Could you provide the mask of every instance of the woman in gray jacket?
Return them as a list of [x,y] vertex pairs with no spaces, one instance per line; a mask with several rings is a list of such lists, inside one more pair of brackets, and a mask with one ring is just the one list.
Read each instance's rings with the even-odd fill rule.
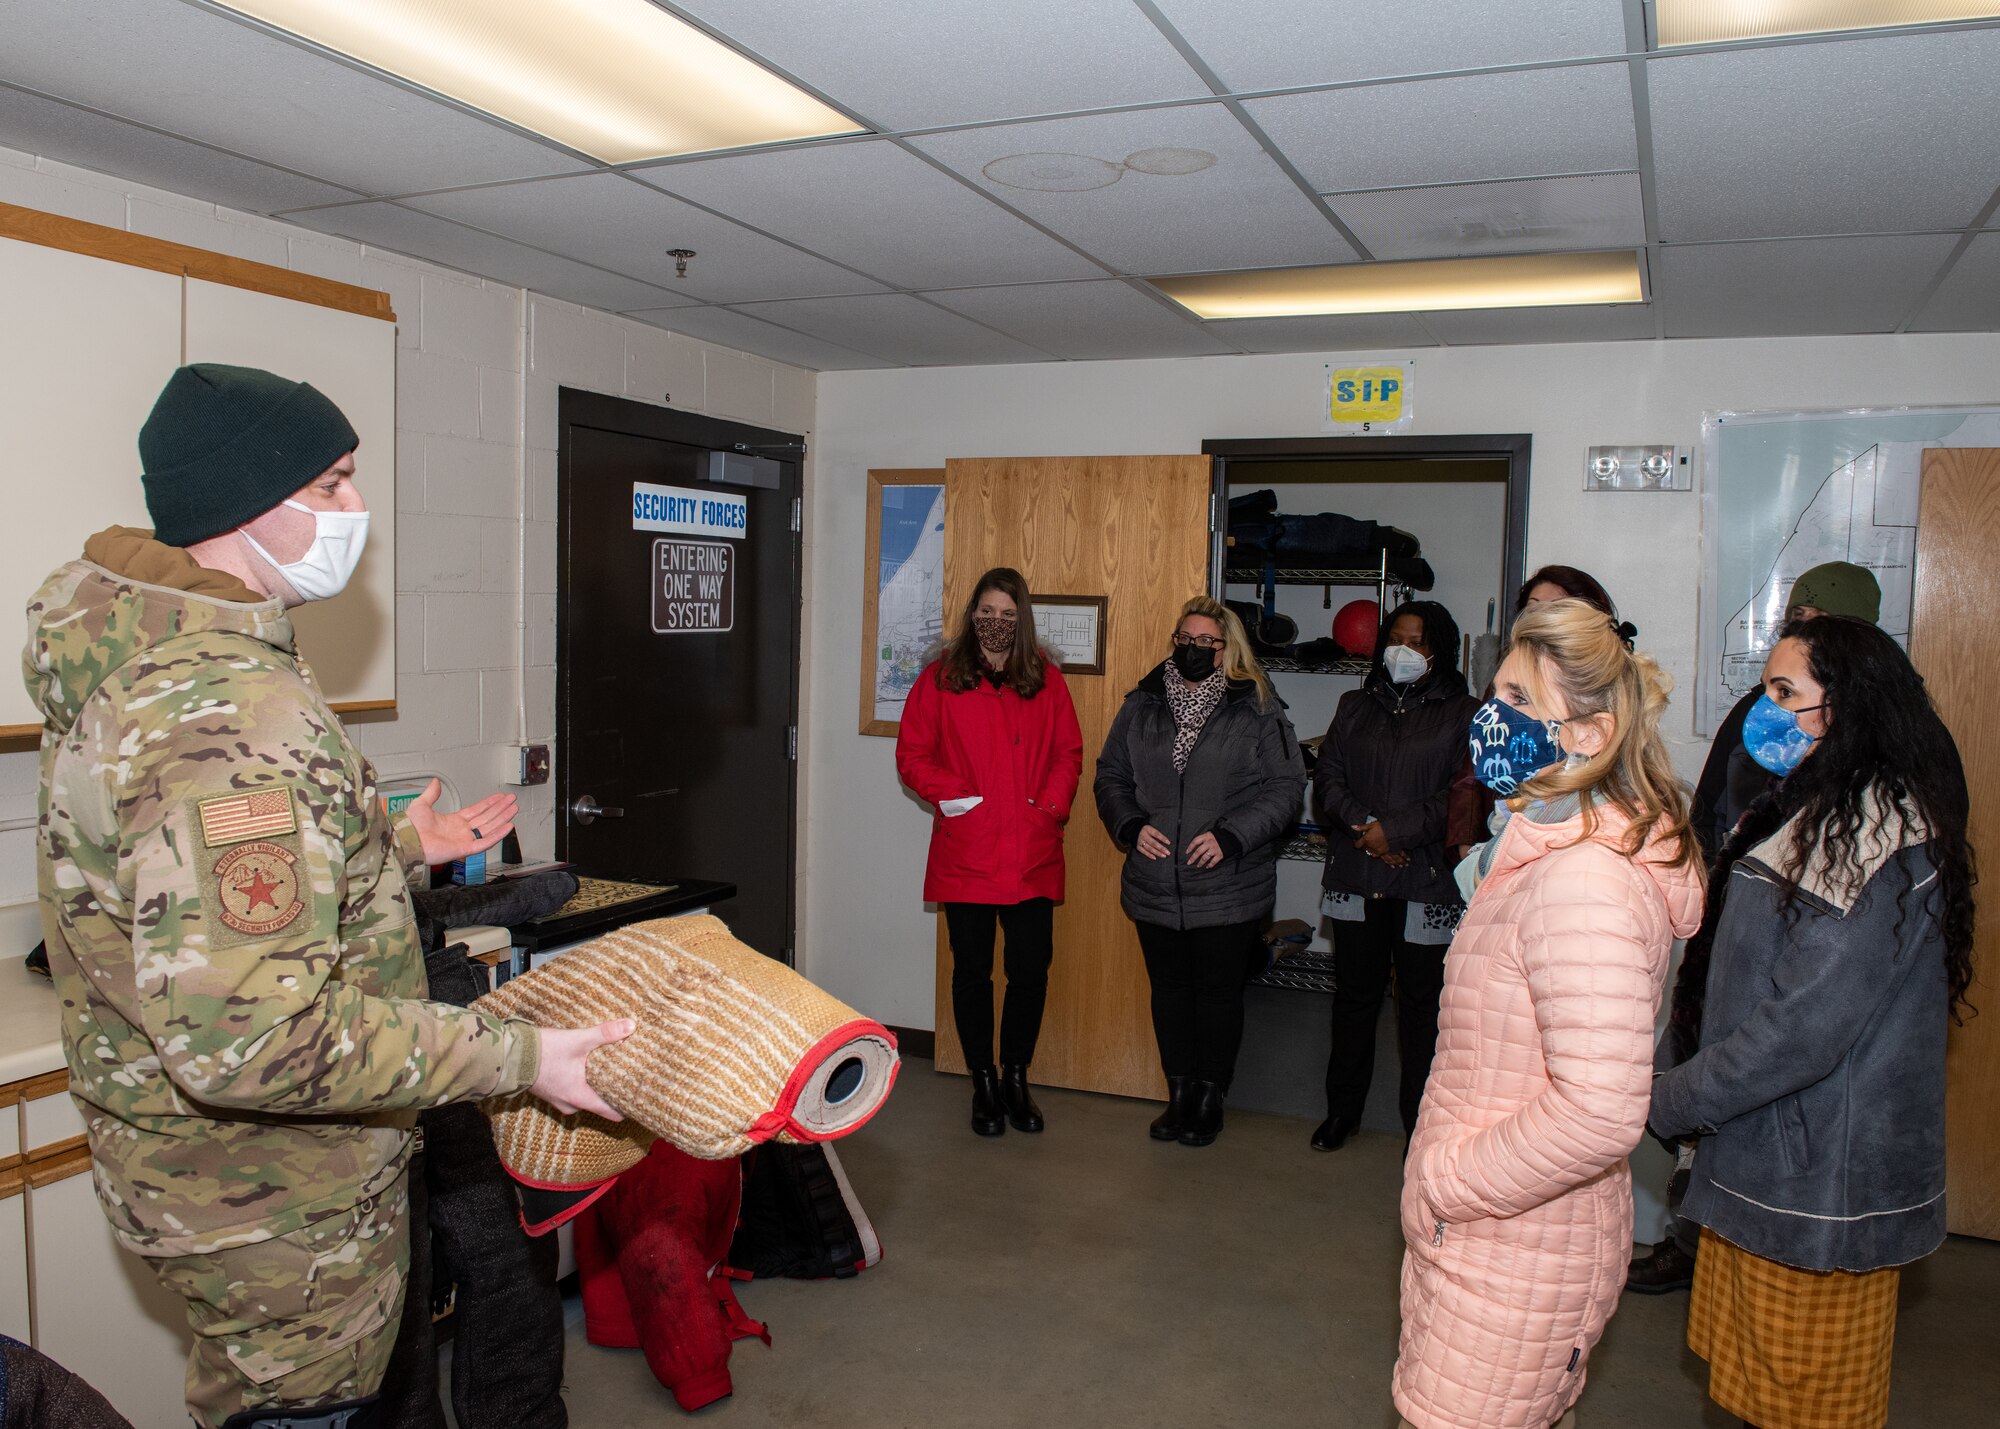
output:
[[1278,846],[1300,812],[1303,760],[1284,708],[1252,653],[1240,619],[1218,601],[1198,596],[1185,603],[1173,635],[1171,655],[1128,695],[1110,730],[1096,770],[1095,795],[1102,821],[1127,854],[1122,883],[1122,906],[1135,921],[1151,984],[1151,1012],[1171,1099],[1150,1128],[1152,1138],[1205,1147],[1217,1137],[1242,1033],[1244,988],[1261,953],[1259,929],[1275,903]]
[[1687,1341],[1710,1364],[1710,1397],[1758,1429],[1882,1429],[1886,1416],[1900,1266],[1933,1251],[1944,1237],[1946,1032],[1969,987],[1973,923],[1967,796],[1955,749],[1917,674],[1892,638],[1863,620],[1825,615],[1787,625],[1764,670],[1765,693],[1744,720],[1744,747],[1781,782],[1745,812],[1712,871],[1707,916],[1684,956],[1650,1119],[1661,1137],[1701,1136],[1682,1214],[1703,1226],[1693,1285]]

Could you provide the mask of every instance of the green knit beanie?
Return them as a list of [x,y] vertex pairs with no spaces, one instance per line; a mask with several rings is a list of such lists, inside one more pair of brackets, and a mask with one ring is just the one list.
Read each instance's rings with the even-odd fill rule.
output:
[[359,438],[337,406],[312,386],[254,368],[205,363],[181,367],[171,375],[138,436],[144,487],[157,541],[183,548],[235,528],[280,504],[357,447]]
[[1876,623],[1879,619],[1881,594],[1879,584],[1871,573],[1863,567],[1844,561],[1832,561],[1810,568],[1795,580],[1786,601],[1786,611],[1803,605],[1814,607],[1829,614],[1846,616]]

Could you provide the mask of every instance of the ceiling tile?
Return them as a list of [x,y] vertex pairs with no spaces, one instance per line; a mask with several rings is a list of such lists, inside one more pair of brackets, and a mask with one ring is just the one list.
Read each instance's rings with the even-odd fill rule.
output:
[[1654,308],[1643,304],[1630,305],[1464,310],[1424,313],[1425,322],[1445,344],[1457,345],[1520,344],[1615,341],[1649,339],[1655,335]]
[[2000,31],[1986,30],[1814,43],[1656,59],[1648,65],[1661,236],[1672,241],[1741,237],[1892,232],[1957,227],[1971,223],[2000,176],[2000,126],[1989,117],[2000,111]]
[[904,294],[845,297],[753,304],[742,311],[819,338],[911,365],[967,365],[1048,360],[1049,354],[989,330],[968,319]]
[[928,298],[1061,357],[1084,360],[1214,355],[1235,352],[1235,347],[1123,282],[1105,281],[992,287],[928,293]]
[[7,146],[246,212],[267,213],[288,207],[344,201],[356,193],[46,99],[0,86],[0,136]]
[[607,310],[666,307],[683,300],[678,295],[629,278],[578,263],[392,204],[376,202],[302,211],[287,217],[289,221],[576,303]]
[[[979,129],[922,137],[911,142],[1123,273],[1155,273],[1350,261],[1354,255],[1335,229],[1239,123],[1221,105],[1204,105]],[[1055,192],[1004,184],[984,172],[996,160],[1018,155],[1044,155],[1043,164],[1063,166],[1101,187]],[[1215,163],[1192,173],[1160,174],[1124,167],[1126,160],[1146,150],[1192,150],[1191,162],[1213,155]]]
[[[881,284],[694,207],[645,184],[614,174],[596,174],[436,195],[410,200],[412,206],[652,283],[698,303],[885,291]],[[678,279],[667,249],[694,249],[686,279]]]
[[1245,107],[1296,167],[1322,192],[1631,169],[1637,166],[1628,66],[1604,64],[1398,83],[1250,101]]
[[633,176],[897,284],[913,288],[1097,276],[1103,270],[1096,264],[1005,211],[915,154],[885,140],[780,150],[635,170]]
[[1156,0],[1158,7],[1232,90],[1260,89],[1622,53],[1625,48],[1622,0],[1537,0],[1530,25],[1514,7],[1487,0],[1404,0],[1392,6],[1373,0],[1321,0],[1307,8],[1293,0]]
[[1391,189],[1328,196],[1331,206],[1378,259],[1404,259],[1639,246],[1646,240],[1638,174],[1624,173]]
[[387,194],[589,168],[574,157],[354,68],[179,0],[92,0],[85,24],[74,0],[9,0],[5,7],[6,45],[0,52],[0,79],[372,194]]
[[1261,318],[1214,321],[1203,325],[1230,342],[1251,353],[1340,352],[1436,346],[1414,317],[1406,314],[1369,314],[1333,316],[1319,315],[1284,318]]
[[1131,0],[921,0],[847,0],[840,4],[774,4],[767,0],[684,0],[676,6],[870,123],[896,129],[1064,112],[1084,108],[1206,95],[1209,90]]
[[1913,331],[2000,331],[2000,232],[1982,232],[1975,237],[1909,329]]
[[1950,235],[1810,239],[1665,247],[1654,260],[1654,296],[1664,307],[1667,337],[1720,337],[1890,332],[1901,322],[1956,242]]
[[723,307],[701,306],[628,312],[628,317],[690,337],[818,371],[876,369],[894,365],[879,358],[807,336]]

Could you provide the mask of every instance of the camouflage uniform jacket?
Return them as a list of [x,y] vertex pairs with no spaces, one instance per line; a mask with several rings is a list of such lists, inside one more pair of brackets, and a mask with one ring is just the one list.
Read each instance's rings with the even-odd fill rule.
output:
[[112,527],[49,577],[31,602],[23,674],[42,711],[39,891],[43,928],[61,1001],[71,1089],[86,1117],[100,1202],[120,1241],[143,1256],[208,1253],[289,1233],[388,1189],[405,1166],[417,1108],[519,1091],[534,1080],[540,1041],[530,1026],[431,1002],[404,876],[423,864],[415,829],[383,812],[370,763],[351,745],[294,649],[284,608],[138,532]]

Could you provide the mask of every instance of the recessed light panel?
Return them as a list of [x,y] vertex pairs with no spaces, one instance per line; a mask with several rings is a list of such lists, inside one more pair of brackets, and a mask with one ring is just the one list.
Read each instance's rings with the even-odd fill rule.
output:
[[1635,303],[1645,300],[1637,253],[1619,251],[1340,265],[1157,277],[1150,280],[1159,290],[1203,319],[1241,318],[1595,304]]
[[620,163],[861,131],[852,120],[647,0],[387,0],[226,0],[229,8],[384,70],[607,163]]
[[1947,0],[1655,0],[1659,47],[1663,48],[1744,39],[1951,22],[2000,16],[1991,0],[1981,3]]

